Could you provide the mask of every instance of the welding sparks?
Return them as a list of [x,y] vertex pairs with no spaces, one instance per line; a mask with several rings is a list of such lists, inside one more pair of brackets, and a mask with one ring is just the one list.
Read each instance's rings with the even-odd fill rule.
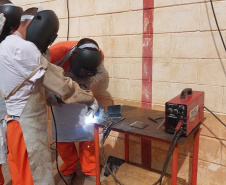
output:
[[91,113],[90,115],[86,116],[85,119],[85,124],[93,124],[97,122],[97,117],[92,115]]

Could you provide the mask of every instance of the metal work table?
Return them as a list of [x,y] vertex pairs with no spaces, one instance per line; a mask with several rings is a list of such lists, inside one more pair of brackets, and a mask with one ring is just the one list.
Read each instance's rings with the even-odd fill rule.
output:
[[[155,118],[159,117],[164,116],[164,112],[162,111],[153,110],[135,107],[129,106],[122,106],[122,115],[125,119],[112,127],[112,130],[125,134],[125,162],[129,162],[129,135],[137,136],[138,137],[149,140],[153,140],[170,144],[170,143],[174,135],[165,133],[163,129],[164,125],[163,125],[158,129],[159,125],[164,119],[159,120],[159,124],[152,121],[148,120],[148,117]],[[197,176],[198,160],[199,138],[200,128],[201,121],[199,124],[188,137],[181,137],[178,142],[174,150],[172,157],[172,174],[171,185],[177,185],[177,176],[178,154],[178,144],[182,144],[186,141],[189,136],[194,137],[193,144],[193,149],[192,172],[192,180],[191,185],[197,185]],[[99,153],[100,155],[99,146],[99,127],[105,126],[106,122],[102,122],[100,123],[96,123],[94,127],[94,141],[95,145],[96,167],[96,185],[100,185],[100,166]],[[136,128],[129,125],[136,121],[140,121],[148,124],[148,126],[142,129]]]

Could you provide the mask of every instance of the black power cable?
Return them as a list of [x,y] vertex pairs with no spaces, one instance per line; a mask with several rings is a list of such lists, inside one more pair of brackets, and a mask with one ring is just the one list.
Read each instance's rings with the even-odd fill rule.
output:
[[[212,0],[210,0],[211,6],[213,13],[216,24],[220,37],[222,41],[222,43],[224,47],[224,48],[226,52],[226,46],[223,39],[220,29],[218,23],[215,12]],[[203,107],[207,110],[217,119],[226,127],[226,126],[215,114],[206,107],[205,106]]]
[[107,128],[103,128],[105,129],[105,133],[104,131],[103,136],[101,141],[101,145],[102,155],[106,166],[111,175],[117,184],[118,183],[119,185],[123,185],[116,177],[113,173],[109,167],[107,163],[107,161],[105,157],[104,150],[104,143],[108,136],[111,130],[112,126],[121,121],[125,119],[126,118],[120,118],[120,119],[115,121],[115,123],[113,120],[109,121],[109,126],[108,124]]
[[53,117],[55,129],[56,144],[56,165],[58,173],[63,181],[64,181],[65,185],[69,185],[67,183],[61,174],[59,170],[58,161],[58,151],[57,136],[57,129],[55,117],[53,112],[52,105],[51,107],[52,117]]
[[226,126],[214,113],[205,106],[203,107],[208,111],[221,123],[226,127]]
[[104,150],[104,145],[103,147],[104,143],[104,140],[105,142],[104,136],[101,141],[101,143],[102,155],[106,166],[108,170],[114,179],[116,183],[117,182],[119,185],[123,185],[116,177],[111,170],[108,165],[105,157]]
[[156,185],[160,183],[160,185],[161,185],[163,177],[164,177],[166,170],[168,166],[168,164],[173,153],[175,147],[180,137],[182,136],[183,132],[182,130],[178,130],[174,132],[174,135],[168,150],[165,160],[161,174],[160,178],[152,185]]
[[68,15],[67,13],[68,24],[67,37],[67,42],[69,39],[69,31],[70,25],[69,20],[70,22],[69,15],[70,17],[69,12],[69,4],[68,0],[67,1],[67,11]]
[[211,5],[214,17],[218,31],[223,44],[225,50],[226,52],[226,47],[221,33],[218,23],[215,12],[213,5],[213,4],[212,0],[210,0]]

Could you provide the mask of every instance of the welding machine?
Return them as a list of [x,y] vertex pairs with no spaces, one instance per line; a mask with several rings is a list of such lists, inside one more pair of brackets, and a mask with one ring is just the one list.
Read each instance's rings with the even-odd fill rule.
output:
[[181,94],[172,99],[165,104],[165,132],[170,133],[174,133],[178,123],[183,122],[182,130],[183,132],[183,136],[188,136],[195,127],[201,122],[204,117],[204,92],[202,91],[194,91],[193,92],[191,88],[185,88],[181,93]]

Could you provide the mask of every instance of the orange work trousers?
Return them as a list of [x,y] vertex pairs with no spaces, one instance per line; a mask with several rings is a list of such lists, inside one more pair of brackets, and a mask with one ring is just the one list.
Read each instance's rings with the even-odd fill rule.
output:
[[34,185],[32,175],[30,169],[29,161],[26,147],[22,131],[20,125],[21,124],[17,121],[13,120],[8,122],[7,133],[7,142],[9,154],[8,152],[8,158],[9,168],[12,180],[12,184],[15,185]]
[[67,175],[72,174],[76,171],[76,165],[79,159],[79,157],[80,155],[80,164],[82,173],[83,173],[90,176],[94,176],[96,175],[95,166],[95,152],[94,141],[86,141],[82,142],[79,142],[79,155],[78,157],[78,153],[74,142],[58,142],[58,150],[59,154],[64,162],[60,169],[60,171],[63,175]]
[[2,164],[0,164],[0,185],[4,185],[4,178],[2,172]]

